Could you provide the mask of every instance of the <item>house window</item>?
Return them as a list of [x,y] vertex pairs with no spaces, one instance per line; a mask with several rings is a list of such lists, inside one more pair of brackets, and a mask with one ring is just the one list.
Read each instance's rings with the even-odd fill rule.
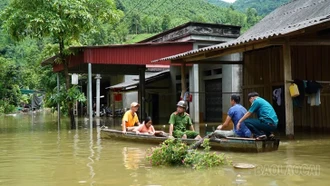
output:
[[215,69],[213,70],[214,74],[214,75],[218,75],[222,74],[222,68],[217,68],[219,69]]
[[204,76],[211,76],[212,75],[212,71],[210,70],[206,70],[208,71],[204,71]]

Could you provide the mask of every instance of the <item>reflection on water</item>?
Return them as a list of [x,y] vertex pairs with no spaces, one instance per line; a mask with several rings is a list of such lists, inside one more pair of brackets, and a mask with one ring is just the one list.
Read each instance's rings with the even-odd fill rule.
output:
[[[281,142],[280,149],[276,152],[259,154],[227,153],[234,162],[240,162],[256,164],[258,168],[247,170],[235,169],[230,166],[219,167],[208,170],[195,171],[188,168],[178,167],[151,167],[145,159],[146,150],[153,145],[141,144],[118,141],[114,139],[101,139],[100,126],[117,122],[103,119],[93,121],[94,129],[89,128],[91,122],[87,119],[77,119],[77,128],[72,130],[68,128],[69,119],[63,119],[58,132],[57,117],[47,113],[35,113],[33,117],[29,114],[6,117],[0,117],[0,185],[13,186],[21,185],[28,186],[46,186],[105,185],[140,185],[160,185],[164,186],[189,185],[218,185],[222,186],[237,185],[247,186],[252,185],[280,186],[285,185],[295,186],[306,185],[328,185],[327,180],[330,173],[330,136],[309,136],[305,135],[297,136],[297,141]],[[166,131],[160,124],[158,127]],[[113,127],[121,128],[117,125]]]
[[141,148],[131,147],[124,147],[122,151],[123,157],[124,166],[128,169],[131,170],[135,170],[139,168],[141,162],[144,160],[145,156],[145,151],[140,149]]

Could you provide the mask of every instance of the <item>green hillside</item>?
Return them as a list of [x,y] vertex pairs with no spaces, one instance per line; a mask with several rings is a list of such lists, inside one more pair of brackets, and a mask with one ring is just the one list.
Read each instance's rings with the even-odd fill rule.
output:
[[[132,34],[158,33],[190,21],[215,23],[241,26],[243,31],[246,30],[257,22],[260,18],[255,11],[240,12],[228,7],[222,7],[214,5],[204,0],[191,0],[187,1],[183,0],[116,0],[117,8],[123,10],[125,14],[125,16],[115,28],[121,27],[121,31],[124,29],[128,29],[125,33]],[[126,37],[118,37],[122,39]],[[127,41],[119,41],[123,43]],[[115,31],[114,35],[117,35]]]
[[249,8],[255,8],[261,16],[262,14],[263,16],[268,14],[274,10],[278,7],[290,1],[291,0],[238,0],[233,4],[235,8],[241,11],[245,11]]
[[286,3],[290,1],[291,0],[238,0],[231,4],[232,3],[227,3],[221,0],[208,0],[206,1],[210,3],[221,7],[227,7],[231,6],[238,10],[242,12],[246,12],[248,8],[254,8],[257,10],[258,14],[264,16],[268,14],[274,10],[281,5]]
[[123,6],[126,14],[126,22],[131,22],[132,26],[131,30],[133,33],[135,26],[135,33],[144,32],[157,32],[165,30],[179,25],[185,23],[189,21],[208,22],[225,24],[240,25],[245,26],[245,21],[246,17],[244,13],[243,13],[226,8],[213,5],[203,0],[191,0],[187,1],[181,0],[118,0],[118,5]]
[[228,3],[221,0],[205,0],[208,2],[214,5],[220,6],[223,7],[228,7],[233,4],[229,3]]

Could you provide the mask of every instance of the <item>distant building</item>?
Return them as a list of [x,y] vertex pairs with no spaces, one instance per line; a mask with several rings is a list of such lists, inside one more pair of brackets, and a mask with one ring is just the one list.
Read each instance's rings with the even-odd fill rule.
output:
[[[228,101],[231,94],[241,94],[241,65],[234,65],[240,63],[242,59],[240,54],[232,54],[210,61],[200,61],[200,64],[191,65],[187,65],[186,69],[187,87],[189,92],[192,96],[192,102],[189,103],[189,112],[194,122],[220,122],[225,118],[226,113],[230,106]],[[213,45],[234,40],[240,35],[240,27],[236,26],[203,23],[189,22],[144,40],[138,43],[152,43],[175,42],[189,42],[193,43],[193,49],[199,49]],[[169,90],[163,89],[156,94],[166,94],[167,99],[159,99],[159,105],[161,111],[159,117],[162,122],[167,122],[169,116],[176,108],[175,103],[180,100],[181,90],[181,67],[179,62],[176,66],[170,66],[170,83]],[[133,100],[128,97],[137,97],[132,92],[125,96],[127,100]],[[127,102],[123,105],[129,105]],[[155,101],[150,104],[156,104]],[[157,84],[162,82],[154,82]],[[154,101],[158,100],[156,97]]]

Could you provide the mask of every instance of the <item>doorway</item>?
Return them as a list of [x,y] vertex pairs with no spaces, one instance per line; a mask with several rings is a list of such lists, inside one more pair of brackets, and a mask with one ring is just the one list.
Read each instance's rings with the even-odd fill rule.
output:
[[215,79],[211,80],[205,80],[205,107],[206,105],[205,112],[205,121],[210,122],[221,122],[222,120],[222,79]]
[[152,94],[151,97],[151,103],[149,109],[150,107],[149,113],[151,113],[151,116],[154,123],[159,123],[159,95],[157,94]]

